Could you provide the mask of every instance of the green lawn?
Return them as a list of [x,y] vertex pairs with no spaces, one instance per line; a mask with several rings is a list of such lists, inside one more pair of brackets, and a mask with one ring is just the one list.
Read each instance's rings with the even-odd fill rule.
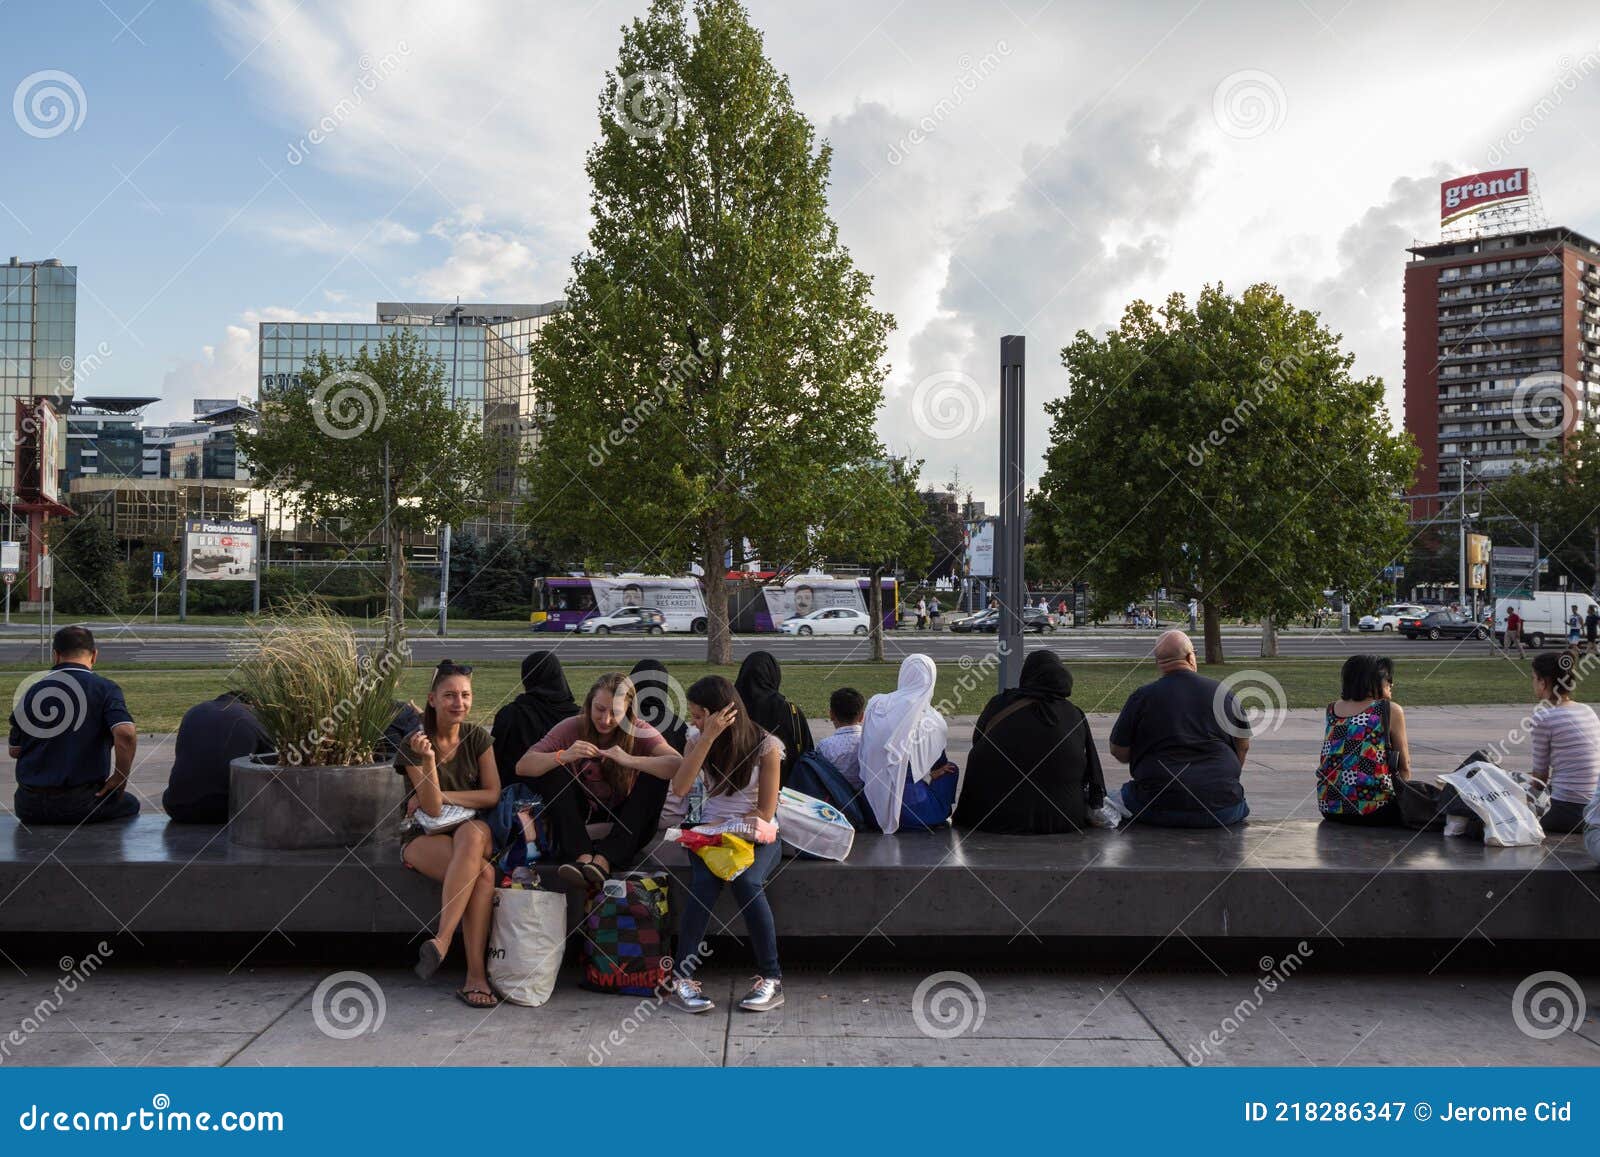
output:
[[[1443,661],[1401,661],[1396,672],[1396,700],[1407,706],[1531,703],[1527,665],[1498,657]],[[226,682],[229,669],[157,668],[148,664],[104,665],[99,670],[122,685],[130,708],[143,731],[173,731],[186,707],[214,695]],[[1263,695],[1247,699],[1296,707],[1320,707],[1337,696],[1340,658],[1259,660],[1202,668],[1202,673],[1220,678],[1237,677],[1239,689],[1263,684],[1253,672],[1265,674],[1282,689],[1281,694],[1268,682]],[[848,684],[869,695],[894,688],[896,664],[787,662],[784,666],[784,691],[812,716],[824,716],[829,692]],[[1069,664],[1075,679],[1074,701],[1087,711],[1116,711],[1133,688],[1154,676],[1153,666],[1144,661],[1088,660]],[[967,669],[953,662],[941,665],[936,702],[947,702],[951,714],[976,715],[995,688],[995,669],[978,663]],[[495,709],[517,692],[517,665],[497,662],[477,665],[475,675],[476,715],[486,724]],[[616,668],[593,664],[572,664],[565,668],[578,699],[597,675]],[[669,670],[685,685],[713,670],[732,678],[737,668],[715,668],[703,663],[672,663]],[[420,702],[426,692],[429,667],[407,670],[401,692]],[[9,702],[25,671],[0,672],[0,692]],[[1579,698],[1590,699],[1586,683],[1579,683]]]

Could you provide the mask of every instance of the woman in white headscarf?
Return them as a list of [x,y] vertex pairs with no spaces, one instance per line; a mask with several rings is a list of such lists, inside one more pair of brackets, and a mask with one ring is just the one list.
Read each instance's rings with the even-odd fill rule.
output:
[[891,834],[903,828],[923,830],[946,824],[953,809],[959,784],[958,769],[946,756],[947,723],[931,703],[937,675],[934,661],[925,654],[912,654],[902,662],[896,691],[873,696],[865,709],[859,753],[864,792],[882,831]]

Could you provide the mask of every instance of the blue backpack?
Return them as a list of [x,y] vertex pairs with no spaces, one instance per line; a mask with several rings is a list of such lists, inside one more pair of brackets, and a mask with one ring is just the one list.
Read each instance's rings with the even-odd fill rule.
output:
[[828,803],[839,811],[857,831],[873,832],[880,830],[863,794],[854,789],[829,759],[812,749],[797,758],[791,768],[785,786]]

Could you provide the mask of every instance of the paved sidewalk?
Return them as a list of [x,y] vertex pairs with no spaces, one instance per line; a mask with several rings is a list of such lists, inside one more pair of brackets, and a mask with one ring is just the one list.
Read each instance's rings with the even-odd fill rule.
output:
[[[1313,780],[1323,729],[1322,711],[1315,709],[1293,709],[1272,718],[1253,740],[1243,779],[1253,815],[1261,819],[1317,819]],[[1418,775],[1427,779],[1452,769],[1475,748],[1504,744],[1532,707],[1526,706],[1416,707],[1406,710],[1413,762]],[[147,810],[158,811],[172,761],[172,734],[143,734],[132,783]],[[1111,758],[1106,742],[1116,715],[1098,712],[1088,716],[1111,787],[1127,779],[1126,768]],[[956,763],[964,765],[976,716],[960,716],[951,720],[949,750]],[[14,761],[0,753],[0,812],[10,813]],[[1513,767],[1528,767],[1528,744],[1513,746],[1507,762]],[[813,730],[818,739],[832,732],[826,720],[813,720]]]
[[[0,1029],[23,1034],[0,1062],[6,1065],[505,1065],[707,1065],[711,1066],[950,1065],[1600,1065],[1600,1024],[1591,1010],[1576,1029],[1541,1040],[1517,1027],[1512,996],[1522,975],[1341,974],[1312,955],[1266,994],[1259,974],[1175,974],[945,973],[947,981],[917,993],[932,971],[828,974],[820,970],[791,973],[784,1008],[761,1015],[729,1011],[747,979],[727,969],[709,974],[706,988],[719,1007],[696,1018],[638,999],[588,993],[565,975],[548,1005],[535,1009],[506,1005],[486,1013],[458,1004],[444,975],[424,985],[402,969],[350,972],[319,990],[338,966],[266,968],[231,973],[224,967],[145,967],[112,957],[49,1016],[38,1011],[58,977],[54,964],[0,977]],[[1591,1000],[1600,998],[1600,975],[1580,978]]]

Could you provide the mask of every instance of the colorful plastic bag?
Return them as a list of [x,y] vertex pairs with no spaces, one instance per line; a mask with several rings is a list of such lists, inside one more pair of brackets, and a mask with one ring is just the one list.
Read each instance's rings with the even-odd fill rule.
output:
[[715,876],[725,881],[731,881],[754,863],[754,848],[750,842],[732,834],[721,834],[711,838],[716,841],[693,849]]

